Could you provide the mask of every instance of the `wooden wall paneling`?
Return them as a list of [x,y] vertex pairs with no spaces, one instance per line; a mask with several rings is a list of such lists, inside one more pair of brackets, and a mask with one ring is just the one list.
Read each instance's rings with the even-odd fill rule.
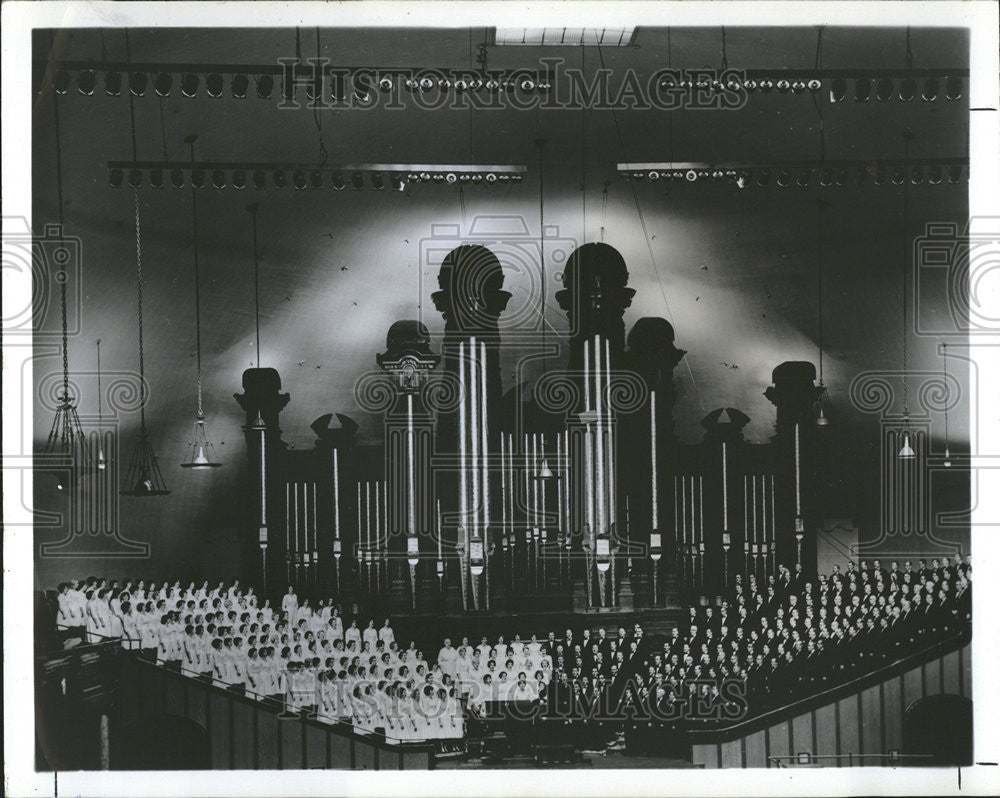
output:
[[354,768],[360,770],[372,770],[376,769],[375,751],[371,744],[362,740],[355,740],[355,757]]
[[805,752],[816,753],[816,746],[813,734],[813,726],[812,719],[813,715],[811,712],[794,717],[791,722],[792,732],[792,749],[790,753],[795,754]]
[[234,769],[246,770],[255,769],[255,748],[256,744],[254,722],[255,708],[252,704],[234,698],[231,703],[232,707],[232,750],[231,757]]
[[735,768],[746,767],[743,761],[742,742],[741,738],[732,741],[721,743],[721,767],[726,768]]
[[790,739],[789,734],[790,725],[789,722],[785,721],[774,725],[767,729],[768,748],[769,756],[786,756],[794,753],[789,750]]
[[766,730],[761,730],[746,737],[745,749],[746,751],[746,767],[755,768],[763,768],[767,766],[766,739],[765,741]]
[[208,689],[204,684],[197,680],[188,680],[184,685],[186,693],[185,700],[186,716],[197,722],[207,729],[208,728],[207,711],[207,702],[206,693]]
[[961,666],[962,677],[961,684],[962,689],[961,694],[965,697],[971,700],[973,696],[972,691],[973,676],[972,673],[972,657],[971,646],[967,646],[960,650]]
[[816,755],[832,755],[837,753],[837,717],[834,703],[818,708],[815,712],[816,728],[815,751]]
[[924,665],[924,685],[925,695],[936,695],[942,693],[941,684],[941,659],[936,659]]
[[213,770],[223,770],[231,768],[231,739],[230,696],[221,691],[215,690],[209,690],[208,702],[209,722],[209,734],[211,749],[211,765]]
[[257,758],[256,767],[263,770],[280,769],[279,757],[280,739],[279,734],[281,721],[274,710],[258,706],[255,710],[256,716],[256,728]]
[[279,732],[281,743],[281,768],[287,770],[303,769],[304,765],[304,747],[302,727],[302,722],[296,715],[295,717],[279,718]]
[[714,744],[706,744],[702,745],[692,745],[692,764],[706,768],[714,768],[717,758]]
[[352,765],[351,744],[351,740],[344,735],[333,732],[330,732],[328,736],[329,762],[328,767],[335,769],[350,769]]
[[884,727],[883,731],[884,737],[885,753],[894,750],[901,751],[902,743],[902,678],[897,676],[884,683],[883,687]]
[[944,692],[950,694],[961,695],[961,662],[960,651],[955,651],[943,656],[941,663],[943,684]]
[[310,769],[318,768],[323,769],[328,768],[327,755],[327,744],[328,730],[308,722],[305,726],[306,767]]
[[915,668],[903,674],[903,706],[904,710],[914,702],[923,696],[923,675],[922,668]]
[[858,701],[856,695],[852,695],[838,701],[839,723],[839,754],[844,755],[861,753],[860,728],[858,713]]
[[431,769],[431,757],[429,753],[425,751],[407,751],[404,749],[401,753],[401,768],[404,770],[427,770]]
[[[861,696],[860,724],[861,730],[861,754],[882,754],[882,713],[883,709],[879,685],[875,685],[862,691]],[[864,764],[878,764],[876,759],[867,759]]]
[[163,707],[166,714],[185,716],[184,707],[186,695],[186,677],[169,674],[163,674],[168,677],[164,680],[163,689]]
[[159,668],[140,667],[137,672],[140,681],[141,709],[141,714],[145,716],[156,715],[163,713],[163,673]]

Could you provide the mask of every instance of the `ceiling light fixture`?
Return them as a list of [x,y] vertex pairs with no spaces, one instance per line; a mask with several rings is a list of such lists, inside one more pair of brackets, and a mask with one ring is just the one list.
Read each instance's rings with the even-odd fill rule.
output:
[[198,92],[200,80],[198,75],[194,73],[184,73],[181,79],[181,91],[183,96],[190,98],[196,97]]
[[[907,277],[909,265],[910,244],[908,234],[908,181],[904,180],[902,194],[901,277],[901,335],[902,357],[903,419],[903,444],[898,453],[900,459],[909,460],[917,457],[910,443],[907,370],[908,366],[908,333],[907,327],[908,319]],[[904,160],[909,161],[909,147],[913,134],[905,129],[902,133],[904,144]]]
[[233,76],[231,83],[231,91],[234,98],[241,99],[245,99],[248,89],[249,83],[249,79],[246,74],[238,73]]

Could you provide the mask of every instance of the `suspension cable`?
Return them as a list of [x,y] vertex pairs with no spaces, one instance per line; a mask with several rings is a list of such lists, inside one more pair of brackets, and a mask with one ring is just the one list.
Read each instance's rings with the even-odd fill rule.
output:
[[[196,339],[197,404],[197,417],[201,420],[204,416],[202,398],[202,367],[201,344],[200,311],[200,283],[199,260],[196,190],[192,182],[191,188],[192,202],[193,255],[194,269],[195,305]],[[195,160],[194,146],[195,136],[191,136],[188,140],[191,162]]]

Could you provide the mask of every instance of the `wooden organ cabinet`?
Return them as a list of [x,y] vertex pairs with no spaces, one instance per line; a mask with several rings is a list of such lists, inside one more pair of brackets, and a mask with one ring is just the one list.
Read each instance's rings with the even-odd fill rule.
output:
[[283,443],[277,417],[290,399],[275,369],[248,369],[237,399],[245,414],[248,467],[247,527],[258,547],[256,577],[272,600],[292,585],[301,599],[327,598],[399,613],[632,610],[720,600],[738,580],[767,581],[782,566],[815,572],[815,536],[823,515],[816,471],[822,434],[812,420],[819,395],[812,363],[786,361],[775,368],[765,394],[776,408],[775,435],[766,443],[750,443],[742,435],[750,419],[736,408],[720,408],[704,416],[700,443],[681,443],[674,431],[674,369],[685,355],[668,320],[639,318],[626,337],[624,316],[634,294],[623,257],[607,244],[583,244],[568,259],[557,300],[571,324],[567,367],[545,370],[526,401],[518,389],[504,394],[500,371],[501,317],[510,299],[500,262],[488,248],[460,245],[444,258],[432,300],[446,322],[441,354],[434,353],[426,326],[415,320],[398,321],[388,330],[386,351],[375,356],[378,369],[359,377],[354,395],[361,409],[385,418],[381,443],[359,444],[351,417],[324,415],[311,425],[317,440],[311,450],[291,450]]

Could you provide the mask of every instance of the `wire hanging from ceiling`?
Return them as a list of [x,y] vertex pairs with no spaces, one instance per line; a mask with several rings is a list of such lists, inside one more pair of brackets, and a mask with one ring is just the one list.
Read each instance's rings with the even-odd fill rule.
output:
[[[197,408],[193,439],[189,445],[189,454],[182,467],[199,470],[221,467],[222,463],[215,461],[213,445],[208,437],[203,406],[202,360],[201,345],[201,312],[199,256],[197,214],[197,192],[193,184],[191,188],[192,206],[193,263],[196,358],[197,398]],[[194,145],[198,135],[192,133],[185,140],[189,147],[189,151],[192,163],[195,159]]]
[[259,260],[257,226],[257,213],[260,203],[252,203],[246,207],[246,211],[250,213],[252,221],[253,268],[254,301],[256,348],[257,369],[260,368],[261,358],[260,331],[259,273]]
[[545,254],[544,191],[544,159],[543,155],[545,140],[540,138],[535,140],[535,144],[538,150],[538,162],[539,216],[540,278],[539,315],[541,326],[542,360],[542,367],[543,375],[547,370],[547,338],[546,322],[547,284]]
[[[138,182],[133,182],[136,259],[137,313],[140,407],[140,426],[139,435],[123,479],[121,494],[142,497],[166,495],[170,493],[163,478],[146,426],[146,405],[148,398],[147,384],[145,378],[144,342],[142,248],[141,235],[141,221]],[[133,96],[129,93],[130,124],[133,158],[137,158],[136,129]],[[125,30],[126,60],[131,64],[128,30]]]
[[899,452],[899,457],[906,460],[914,459],[916,455],[910,443],[908,400],[908,337],[907,333],[908,315],[907,299],[908,281],[907,276],[909,260],[909,242],[908,238],[909,218],[908,193],[909,179],[909,158],[910,144],[913,134],[907,129],[902,132],[904,142],[904,174],[902,194],[902,235],[901,280],[902,284],[901,297],[901,322],[903,417],[903,444]]
[[102,339],[96,339],[97,365],[98,416],[98,439],[97,468],[102,471],[106,469],[106,460],[101,441],[103,434],[103,407],[102,384],[101,347]]
[[[581,143],[582,155],[581,160],[582,182],[582,239],[581,244],[587,244],[587,135],[586,100],[581,103]],[[581,47],[581,82],[586,84],[586,47]]]
[[823,218],[826,202],[821,199],[817,201],[817,305],[818,327],[818,367],[819,377],[818,384],[819,392],[817,401],[818,405],[818,411],[816,421],[817,426],[824,427],[829,425],[829,419],[826,413],[826,405],[828,401],[828,394],[824,379],[824,345],[823,280],[824,276],[823,265]]
[[[317,131],[319,147],[319,167],[321,168],[325,166],[328,160],[328,152],[324,142],[321,116],[322,98],[322,91],[323,81],[319,80],[314,91],[315,96],[313,102],[313,118]],[[316,64],[315,69],[320,69],[321,61],[321,52],[320,29],[317,25],[316,30]]]
[[949,416],[950,394],[950,387],[948,365],[948,346],[947,342],[942,342],[942,349],[945,390],[944,419],[945,449],[943,465],[950,468],[952,464],[950,449]]
[[[59,284],[61,335],[62,381],[55,411],[45,447],[45,453],[64,457],[70,470],[69,487],[75,487],[84,472],[87,459],[87,446],[78,413],[75,398],[70,394],[68,351],[68,307],[67,296],[71,254],[65,240],[64,201],[61,147],[61,124],[58,93],[53,91],[56,181],[59,246],[54,250],[53,259],[57,271],[54,278]],[[54,34],[50,33],[51,48],[55,47]],[[63,486],[60,480],[56,487],[61,490]]]

